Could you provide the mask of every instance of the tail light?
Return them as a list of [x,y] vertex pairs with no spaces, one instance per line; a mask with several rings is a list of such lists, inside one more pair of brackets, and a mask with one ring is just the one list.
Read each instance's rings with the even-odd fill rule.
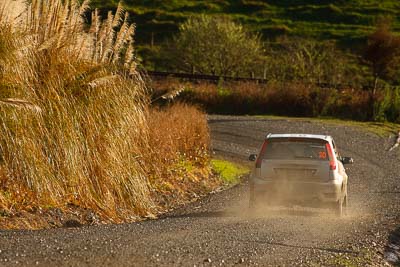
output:
[[335,157],[332,149],[329,143],[326,143],[326,150],[327,148],[329,158],[329,162],[330,170],[335,170],[336,168]]
[[262,159],[264,154],[265,154],[266,148],[268,144],[268,141],[265,140],[262,146],[260,153],[258,155],[256,162],[256,168],[261,168]]

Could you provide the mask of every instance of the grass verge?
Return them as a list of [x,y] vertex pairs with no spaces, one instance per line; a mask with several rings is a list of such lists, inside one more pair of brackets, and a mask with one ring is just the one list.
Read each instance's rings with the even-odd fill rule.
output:
[[328,118],[320,117],[316,118],[304,117],[296,118],[292,117],[269,115],[257,115],[253,117],[262,118],[274,120],[280,120],[285,119],[283,120],[302,121],[311,121],[313,122],[334,125],[349,126],[358,128],[365,131],[371,132],[378,135],[382,137],[386,137],[391,134],[396,133],[400,130],[400,124],[388,122],[364,122],[348,120],[344,120],[335,118],[331,118],[327,117]]
[[211,162],[212,167],[215,172],[219,175],[221,180],[226,184],[232,185],[238,183],[243,175],[249,173],[249,169],[246,167],[229,161],[218,159],[212,159]]
[[374,262],[380,262],[383,260],[379,258],[378,259],[377,254],[370,251],[366,249],[361,249],[358,254],[354,255],[339,254],[334,256],[334,257],[329,260],[329,265],[335,266],[348,267],[356,267],[369,266],[373,265]]

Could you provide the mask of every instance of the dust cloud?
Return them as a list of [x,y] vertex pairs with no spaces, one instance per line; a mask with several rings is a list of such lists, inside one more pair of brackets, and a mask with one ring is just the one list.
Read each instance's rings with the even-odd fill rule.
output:
[[332,208],[333,207],[319,202],[312,203],[306,202],[287,202],[286,194],[291,191],[286,188],[274,196],[272,201],[269,199],[261,200],[254,209],[249,209],[249,197],[248,188],[245,188],[243,192],[239,198],[231,201],[229,205],[224,207],[224,211],[220,216],[221,222],[234,225],[247,225],[246,227],[253,228],[255,233],[261,236],[268,236],[276,240],[283,240],[288,244],[295,244],[302,245],[303,243],[311,247],[328,242],[337,238],[344,238],[341,234],[344,229],[353,229],[350,231],[358,231],[358,225],[363,221],[369,217],[361,200],[351,199],[354,201],[348,209],[345,215],[339,217]]
[[307,194],[307,192],[300,192],[299,199],[294,201],[289,199],[293,199],[293,183],[282,183],[281,187],[277,189],[270,195],[259,196],[259,200],[254,208],[249,209],[249,190],[237,200],[231,202],[229,206],[225,208],[224,216],[233,218],[239,220],[247,220],[250,222],[254,220],[284,219],[293,221],[293,225],[296,225],[297,221],[308,221],[314,224],[320,224],[324,227],[328,227],[330,224],[337,225],[353,223],[361,218],[369,217],[370,211],[362,204],[364,200],[358,199],[350,194],[350,204],[345,210],[343,216],[339,217],[335,211],[335,203],[325,203],[316,199],[312,201],[302,201],[301,194]]

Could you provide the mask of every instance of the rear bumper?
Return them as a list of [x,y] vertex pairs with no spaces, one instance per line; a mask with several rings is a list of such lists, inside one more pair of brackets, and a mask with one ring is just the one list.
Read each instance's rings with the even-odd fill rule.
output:
[[269,180],[256,179],[250,179],[251,193],[253,198],[266,197],[270,200],[281,200],[306,201],[317,200],[321,202],[337,202],[342,196],[342,183],[337,181],[322,182],[304,181]]

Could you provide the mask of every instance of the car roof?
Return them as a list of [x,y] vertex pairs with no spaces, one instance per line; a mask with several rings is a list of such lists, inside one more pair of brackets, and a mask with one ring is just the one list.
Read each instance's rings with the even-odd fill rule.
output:
[[269,138],[304,138],[317,139],[321,139],[329,142],[330,141],[332,140],[332,137],[328,135],[307,134],[306,134],[269,134],[265,137],[268,139]]

